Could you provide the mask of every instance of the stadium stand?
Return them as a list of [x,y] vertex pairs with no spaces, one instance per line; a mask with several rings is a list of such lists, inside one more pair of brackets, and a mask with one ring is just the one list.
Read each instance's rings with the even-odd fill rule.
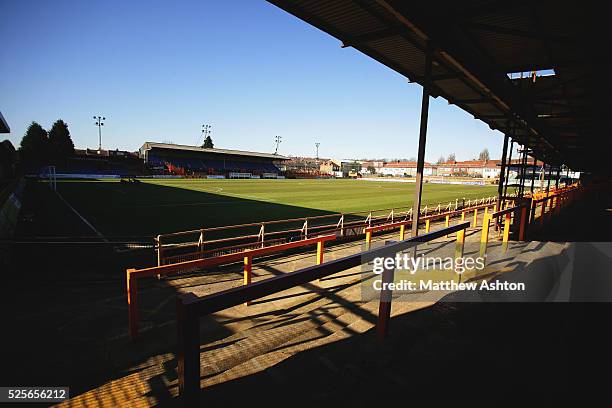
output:
[[56,170],[57,174],[80,176],[84,175],[115,176],[124,177],[134,177],[144,175],[144,165],[137,153],[117,150],[106,150],[76,149],[74,156],[69,158],[65,163],[58,165]]
[[166,174],[201,177],[212,175],[226,177],[231,177],[235,174],[240,174],[247,178],[251,176],[272,178],[280,175],[281,171],[277,165],[289,159],[283,156],[273,154],[224,149],[208,148],[164,143],[146,142],[140,149],[140,156],[146,164],[148,171],[154,174]]

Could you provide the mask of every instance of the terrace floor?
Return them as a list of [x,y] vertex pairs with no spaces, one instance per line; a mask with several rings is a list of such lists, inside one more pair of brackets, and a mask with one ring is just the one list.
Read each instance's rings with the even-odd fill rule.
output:
[[[362,300],[363,271],[357,267],[322,280],[203,318],[201,326],[202,403],[211,406],[234,406],[245,403],[260,405],[284,405],[289,397],[292,405],[317,406],[339,403],[363,406],[387,400],[396,393],[442,386],[447,392],[472,386],[485,390],[502,384],[506,389],[529,388],[546,381],[562,389],[570,379],[569,364],[574,362],[583,335],[590,336],[592,347],[582,352],[589,356],[608,340],[593,323],[607,316],[610,303],[597,307],[586,304],[504,303],[505,297],[480,293],[469,297],[446,292],[427,293],[393,302],[390,335],[382,345],[375,340],[374,330],[379,302]],[[242,284],[241,267],[229,266],[201,274],[147,281],[141,288],[141,337],[135,344],[128,340],[123,265],[132,261],[127,253],[119,260],[110,246],[51,247],[42,245],[15,251],[21,266],[9,276],[3,298],[5,318],[15,323],[3,346],[4,373],[2,383],[70,385],[72,398],[65,406],[176,405],[177,387],[176,369],[175,294],[189,292],[204,295]],[[489,251],[499,255],[482,274],[488,278],[532,282],[520,300],[561,300],[565,293],[558,289],[568,265],[576,261],[576,250],[570,251],[567,243],[534,241],[527,243],[512,243],[508,252],[502,257],[498,242]],[[65,222],[75,215],[48,201],[28,209],[37,215],[38,224],[23,226],[20,233],[41,235],[45,230],[78,226],[79,222]],[[314,264],[313,251],[287,257],[264,259],[253,264],[254,281]],[[361,251],[361,242],[337,244],[326,252],[326,260]],[[451,238],[424,245],[422,250],[451,254],[455,246]],[[571,213],[552,224],[549,234],[563,232],[562,223],[575,222]],[[479,230],[468,232],[466,252],[475,251]],[[376,237],[379,242],[397,237],[395,233]],[[61,260],[63,270],[44,268]],[[537,236],[544,241],[548,233],[545,229]],[[79,235],[82,231],[66,230],[66,234]]]

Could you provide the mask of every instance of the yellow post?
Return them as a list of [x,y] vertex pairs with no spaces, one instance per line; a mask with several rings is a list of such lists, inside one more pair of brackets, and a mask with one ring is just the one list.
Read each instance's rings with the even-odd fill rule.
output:
[[510,227],[511,217],[511,213],[506,213],[508,214],[505,214],[504,226],[503,235],[503,241],[502,247],[504,251],[504,253],[507,249],[508,244]]
[[[451,214],[447,214],[445,218],[445,227],[449,227],[450,215]],[[449,235],[448,235],[445,237],[449,237]]]
[[323,263],[324,246],[324,242],[323,241],[319,241],[318,243],[317,241],[317,257],[316,264],[319,265]]
[[465,215],[466,215],[465,211],[462,211],[461,216],[461,220],[462,222],[465,221]]
[[[499,202],[496,202],[493,206],[492,214],[498,211]],[[494,229],[497,230],[498,226],[498,218],[496,217],[494,221]]]
[[478,209],[474,209],[474,213],[472,227],[475,228],[477,227],[477,223]]
[[484,222],[484,218],[485,220],[488,215],[488,207],[485,207],[484,210],[483,222]]
[[404,240],[405,238],[405,226],[403,223],[400,227],[400,232],[399,237],[400,241]]
[[489,231],[490,221],[491,217],[487,214],[485,214],[483,220],[481,238],[480,253],[480,257],[485,257],[487,248]]
[[[249,256],[245,256],[244,259],[244,271],[243,269],[244,277],[244,281],[243,283],[245,286],[250,284],[251,283],[252,275],[252,258]],[[247,301],[246,303],[245,301],[245,306],[249,306],[251,302]]]
[[465,233],[465,229],[463,229],[457,232],[455,258],[461,258],[463,255],[464,247]]
[[[322,241],[318,241],[320,242],[317,242],[316,264],[319,265],[323,263],[324,246],[324,242]],[[321,280],[322,279],[319,279],[319,283]]]
[[425,228],[425,232],[428,233],[430,232],[430,219],[427,219],[426,222]]
[[366,250],[369,250],[370,248],[372,236],[372,232],[370,230],[366,230]]

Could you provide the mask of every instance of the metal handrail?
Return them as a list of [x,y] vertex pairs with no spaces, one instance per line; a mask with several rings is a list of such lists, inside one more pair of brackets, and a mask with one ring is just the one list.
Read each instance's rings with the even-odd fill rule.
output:
[[[205,245],[233,242],[259,238],[258,234],[252,234],[204,241],[202,243],[194,241],[178,243],[163,243],[162,240],[166,238],[198,234],[198,238],[202,233],[206,236],[211,232],[218,231],[278,224],[282,223],[303,222],[309,218],[308,231],[323,230],[330,232],[340,232],[340,236],[345,236],[345,231],[352,226],[364,225],[369,226],[382,220],[387,220],[391,214],[376,214],[382,212],[393,211],[395,216],[400,217],[402,209],[408,209],[405,213],[405,219],[411,218],[412,207],[396,207],[376,210],[370,212],[360,211],[349,213],[339,213],[317,216],[278,220],[219,227],[204,228],[195,230],[178,232],[158,235],[156,239],[156,246],[158,253],[158,265],[163,264],[166,259],[185,257],[191,255],[196,257],[197,253],[178,254],[170,256],[162,256],[170,250],[194,247],[200,249]],[[266,229],[265,237],[275,237],[303,231],[303,227],[279,231],[270,231]],[[311,221],[331,218],[338,217],[338,221],[331,224],[311,225]],[[345,216],[355,216],[360,214],[369,216],[364,220],[347,221]],[[486,197],[481,200],[491,204],[497,197]],[[487,204],[468,208],[471,210],[476,208],[484,208]],[[231,251],[234,246],[230,245],[226,250]],[[449,210],[455,203],[449,203]],[[236,246],[243,246],[248,244],[240,243]],[[217,252],[223,248],[215,248]],[[337,226],[342,222],[342,228]],[[458,209],[459,213],[463,209]]]
[[[397,207],[378,209],[370,211],[366,210],[346,213],[336,213],[314,216],[278,220],[274,220],[258,222],[217,227],[210,227],[169,233],[159,234],[164,238],[200,233],[201,231],[208,232],[212,232],[222,230],[259,226],[263,224],[266,225],[304,221],[305,218],[309,218],[310,220],[319,219],[331,218],[335,217],[374,213],[388,211],[406,209],[410,210],[412,207],[404,206]],[[487,197],[487,199],[495,199],[495,197]]]
[[233,288],[213,294],[201,297],[191,294],[180,295],[177,300],[178,362],[179,392],[185,406],[197,406],[200,388],[200,317],[279,292],[367,263],[378,257],[393,256],[399,252],[413,248],[422,243],[446,236],[457,231],[458,239],[462,231],[469,227],[470,222],[464,222],[459,224],[405,240],[382,247],[351,255],[324,263],[256,282],[250,285]]
[[291,249],[317,244],[317,258],[322,259],[322,244],[329,241],[336,239],[336,235],[331,235],[324,235],[298,241],[253,249],[249,249],[235,253],[228,254],[207,258],[181,262],[171,264],[138,269],[131,268],[126,270],[126,289],[128,308],[128,313],[129,333],[132,340],[136,339],[138,335],[138,280],[144,278],[156,276],[166,276],[181,272],[194,271],[198,271],[204,268],[234,263],[248,258],[252,260],[253,258],[277,253]]

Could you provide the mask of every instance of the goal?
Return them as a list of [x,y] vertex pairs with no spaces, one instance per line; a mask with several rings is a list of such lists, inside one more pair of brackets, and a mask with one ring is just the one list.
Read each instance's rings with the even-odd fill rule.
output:
[[56,191],[56,170],[55,166],[48,166],[46,170],[46,174],[45,174],[48,178],[48,183],[51,190]]

